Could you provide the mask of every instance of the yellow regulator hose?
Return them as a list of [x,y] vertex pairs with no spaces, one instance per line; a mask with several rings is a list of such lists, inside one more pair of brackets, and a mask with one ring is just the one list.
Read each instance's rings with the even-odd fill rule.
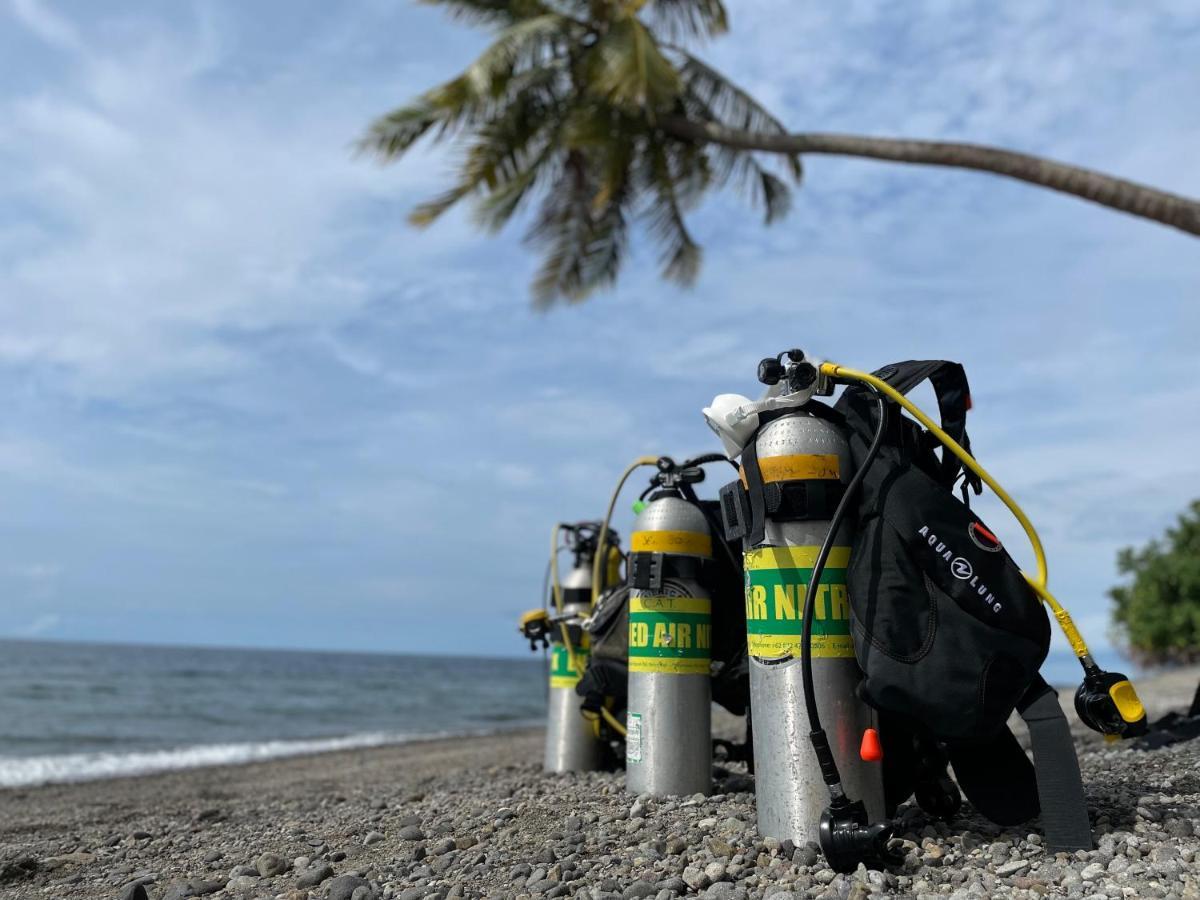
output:
[[870,385],[906,410],[931,433],[971,471],[977,475],[1001,500],[1021,525],[1030,541],[1036,560],[1036,577],[1022,573],[1035,592],[1052,611],[1073,652],[1086,665],[1092,661],[1090,651],[1067,610],[1063,608],[1047,588],[1047,563],[1042,543],[1032,523],[1019,505],[997,481],[960,445],[909,399],[886,382],[874,375],[832,363],[822,363],[821,374],[837,379],[856,381]]
[[613,492],[599,533],[596,553],[593,562],[592,595],[592,604],[594,607],[602,591],[601,572],[608,556],[604,552],[610,521],[620,494],[626,481],[635,470],[642,466],[657,466],[658,457],[652,456],[640,456],[625,469]]
[[[644,456],[638,458],[625,469],[612,495],[599,533],[593,562],[591,603],[594,608],[602,589],[601,574],[609,556],[604,552],[609,524],[621,491],[630,475],[640,466],[657,466],[658,457]],[[562,526],[558,523],[552,531],[551,546],[551,577],[553,596],[563,643],[576,670],[576,675],[584,675],[578,668],[578,657],[575,651],[566,622],[562,618],[564,607],[558,565],[559,538]],[[609,725],[622,736],[626,735],[626,727],[603,705],[599,713]]]
[[[611,519],[619,496],[626,482],[632,473],[641,466],[657,466],[658,456],[642,456],[633,461],[624,471],[613,492],[598,536],[597,547],[593,562],[592,595],[592,607],[597,604],[602,588],[601,574],[607,561],[607,555],[604,551]],[[613,730],[624,737],[627,733],[627,729],[606,706],[601,705],[600,714]],[[562,626],[564,640],[570,649],[569,637],[565,625]]]

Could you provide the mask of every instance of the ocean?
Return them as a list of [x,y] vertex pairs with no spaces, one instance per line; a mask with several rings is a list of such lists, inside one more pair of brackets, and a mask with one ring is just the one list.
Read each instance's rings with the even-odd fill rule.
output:
[[541,657],[507,660],[399,655],[9,641],[0,641],[0,787],[111,777],[223,763],[245,762],[327,750],[398,743],[429,737],[486,733],[542,723],[545,714],[546,678]]
[[[245,762],[329,750],[399,743],[423,738],[478,734],[541,724],[545,717],[546,671],[541,657],[508,660],[431,656],[152,646],[129,646],[0,640],[0,787],[112,777],[208,765]],[[1042,671],[1053,684],[1078,684],[1080,667],[1069,652],[1054,651]],[[1109,652],[1098,654],[1099,661],[1135,673]]]

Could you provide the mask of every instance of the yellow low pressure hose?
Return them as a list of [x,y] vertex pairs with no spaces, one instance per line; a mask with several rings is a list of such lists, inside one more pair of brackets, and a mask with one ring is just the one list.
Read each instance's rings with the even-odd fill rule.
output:
[[551,578],[552,590],[556,611],[559,617],[559,625],[564,645],[568,652],[568,657],[577,675],[583,674],[578,667],[578,660],[571,641],[566,623],[562,618],[564,606],[558,568],[559,538],[562,528],[561,523],[555,525],[552,532],[551,549]]
[[553,528],[551,543],[551,556],[550,560],[552,592],[557,613],[561,616],[563,609],[562,594],[558,568],[559,542],[559,537],[562,527],[561,522]]
[[600,710],[601,714],[611,727],[619,734],[623,737],[627,735],[627,729],[606,707],[601,706]]
[[607,559],[607,555],[604,551],[610,521],[620,494],[630,475],[638,468],[642,466],[657,466],[658,457],[652,456],[640,456],[626,468],[618,482],[612,495],[599,533],[596,553],[593,564],[592,595],[592,606],[598,601],[602,588],[601,573]]
[[[597,541],[597,547],[593,562],[592,595],[592,607],[597,603],[602,589],[602,571],[607,562],[607,555],[604,551],[610,521],[620,494],[630,475],[640,466],[657,466],[658,457],[650,456],[643,456],[638,458],[627,467],[620,478],[614,490],[604,517]],[[606,707],[601,706],[600,713],[606,722],[621,736],[625,736],[628,730]],[[563,625],[563,636],[569,649],[571,647],[565,625]]]
[[930,432],[971,471],[977,475],[1001,500],[1021,525],[1031,543],[1035,557],[1037,573],[1035,577],[1022,573],[1036,593],[1051,610],[1073,651],[1087,670],[1093,663],[1089,649],[1067,610],[1062,607],[1047,588],[1047,563],[1042,543],[1033,525],[1019,505],[971,455],[907,397],[883,380],[871,374],[830,363],[822,363],[821,373],[836,379],[856,381],[870,385],[906,410]]
[[[591,601],[593,608],[599,598],[602,586],[602,571],[607,562],[607,555],[604,550],[608,533],[608,527],[617,501],[626,481],[635,470],[643,465],[656,466],[659,457],[643,456],[631,463],[622,474],[612,495],[599,533],[593,562],[592,595]],[[556,525],[552,533],[551,548],[551,580],[556,610],[560,617],[559,625],[563,641],[577,674],[582,675],[578,668],[578,657],[575,652],[566,623],[561,618],[564,606],[557,562],[559,537],[562,525]],[[626,736],[626,727],[603,705],[599,712],[609,726],[622,736]]]

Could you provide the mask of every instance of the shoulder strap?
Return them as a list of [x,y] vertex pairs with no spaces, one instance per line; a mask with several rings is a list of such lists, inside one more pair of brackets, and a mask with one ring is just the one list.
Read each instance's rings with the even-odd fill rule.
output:
[[[884,366],[873,374],[905,395],[926,380],[930,381],[937,399],[942,429],[970,453],[970,442],[966,430],[966,415],[971,406],[970,391],[964,367],[959,363],[942,360],[909,360]],[[948,488],[952,488],[961,471],[977,495],[981,489],[977,476],[965,469],[954,454],[945,452],[941,460],[938,473],[938,481]]]
[[741,468],[745,475],[750,517],[748,532],[745,536],[746,546],[755,547],[763,543],[765,536],[766,505],[763,480],[758,461],[756,445],[757,432],[746,445],[741,456],[742,464]]

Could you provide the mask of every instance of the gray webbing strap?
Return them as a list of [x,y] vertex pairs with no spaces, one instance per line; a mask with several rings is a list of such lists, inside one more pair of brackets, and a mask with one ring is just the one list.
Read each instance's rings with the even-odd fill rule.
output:
[[1045,845],[1049,852],[1090,850],[1094,847],[1078,760],[1069,726],[1054,689],[1043,682],[1041,689],[1029,692],[1019,711],[1029,730],[1034,759]]

